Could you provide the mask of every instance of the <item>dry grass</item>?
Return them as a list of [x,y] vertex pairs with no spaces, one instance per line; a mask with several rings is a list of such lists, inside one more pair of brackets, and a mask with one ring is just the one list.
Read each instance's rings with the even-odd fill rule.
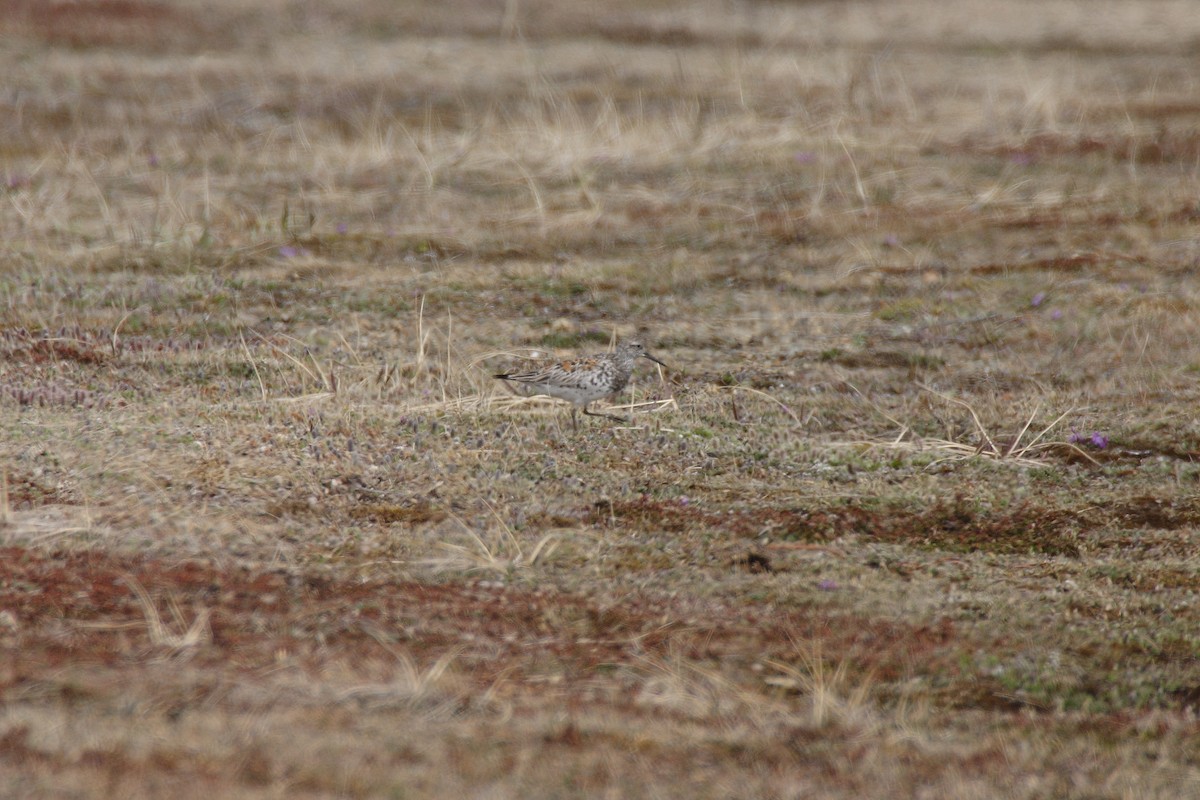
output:
[[[3,650],[0,774],[13,797],[340,797],[1173,798],[1200,794],[1197,569],[1200,344],[1196,182],[1200,156],[1193,50],[1200,22],[1187,2],[891,3],[472,3],[24,2],[0,0],[0,126],[0,640]],[[561,402],[512,395],[489,375],[525,357],[596,351],[636,334],[672,369],[641,369],[617,407],[633,414],[628,426],[588,419],[576,433]]]

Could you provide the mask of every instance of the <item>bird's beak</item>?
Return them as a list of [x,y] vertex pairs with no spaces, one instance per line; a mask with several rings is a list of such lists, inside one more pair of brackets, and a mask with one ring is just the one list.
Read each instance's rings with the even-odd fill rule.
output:
[[666,364],[657,358],[653,356],[648,353],[644,353],[644,357],[664,367],[670,369]]

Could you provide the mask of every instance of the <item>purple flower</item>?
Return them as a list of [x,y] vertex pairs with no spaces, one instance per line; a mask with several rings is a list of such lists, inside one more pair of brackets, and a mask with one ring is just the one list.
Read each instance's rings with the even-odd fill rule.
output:
[[336,232],[339,234],[346,234],[348,230],[348,225],[344,221],[336,226]]
[[1097,449],[1103,449],[1107,448],[1110,442],[1109,438],[1101,433],[1094,431],[1090,435],[1080,434],[1072,428],[1072,432],[1067,441],[1072,444],[1082,444],[1089,445]]
[[1044,301],[1046,297],[1045,292],[1037,292],[1033,297],[1031,301],[1031,306],[1037,307],[1041,305]]
[[686,495],[678,498],[679,505],[686,506],[690,503],[690,500]]
[[289,245],[286,245],[279,248],[278,253],[281,258],[294,258],[304,253],[304,249]]
[[836,591],[839,587],[836,581],[829,579],[823,579],[818,584],[817,588],[823,591]]
[[1051,311],[1050,316],[1052,320],[1060,320],[1063,316],[1063,311],[1056,308]]
[[155,153],[151,153],[147,160],[149,166],[153,168],[158,167],[159,163],[159,159]]
[[817,156],[815,153],[807,151],[800,151],[795,154],[794,157],[795,162],[799,164],[806,164],[815,162],[817,160]]
[[889,234],[884,237],[883,241],[883,245],[889,247],[895,247],[899,245],[900,241],[899,237],[894,234]]

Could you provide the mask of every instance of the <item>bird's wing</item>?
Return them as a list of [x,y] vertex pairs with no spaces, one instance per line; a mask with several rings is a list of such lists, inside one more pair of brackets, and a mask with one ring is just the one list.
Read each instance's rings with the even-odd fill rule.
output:
[[525,383],[551,383],[567,387],[579,386],[599,368],[599,362],[593,356],[574,360],[567,360],[541,365],[535,369],[522,372],[514,372],[495,376],[502,379]]

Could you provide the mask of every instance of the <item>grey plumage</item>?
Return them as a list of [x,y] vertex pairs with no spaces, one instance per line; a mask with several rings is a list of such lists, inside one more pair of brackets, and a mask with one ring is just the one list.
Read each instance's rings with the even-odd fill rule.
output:
[[572,423],[577,428],[575,407],[581,407],[585,415],[603,417],[620,421],[628,421],[622,417],[588,411],[590,402],[617,394],[627,386],[638,358],[646,358],[666,367],[663,362],[649,353],[640,341],[622,342],[613,352],[586,356],[576,359],[547,363],[530,370],[495,374],[495,378],[521,385],[534,394],[543,394],[564,399],[572,403]]

